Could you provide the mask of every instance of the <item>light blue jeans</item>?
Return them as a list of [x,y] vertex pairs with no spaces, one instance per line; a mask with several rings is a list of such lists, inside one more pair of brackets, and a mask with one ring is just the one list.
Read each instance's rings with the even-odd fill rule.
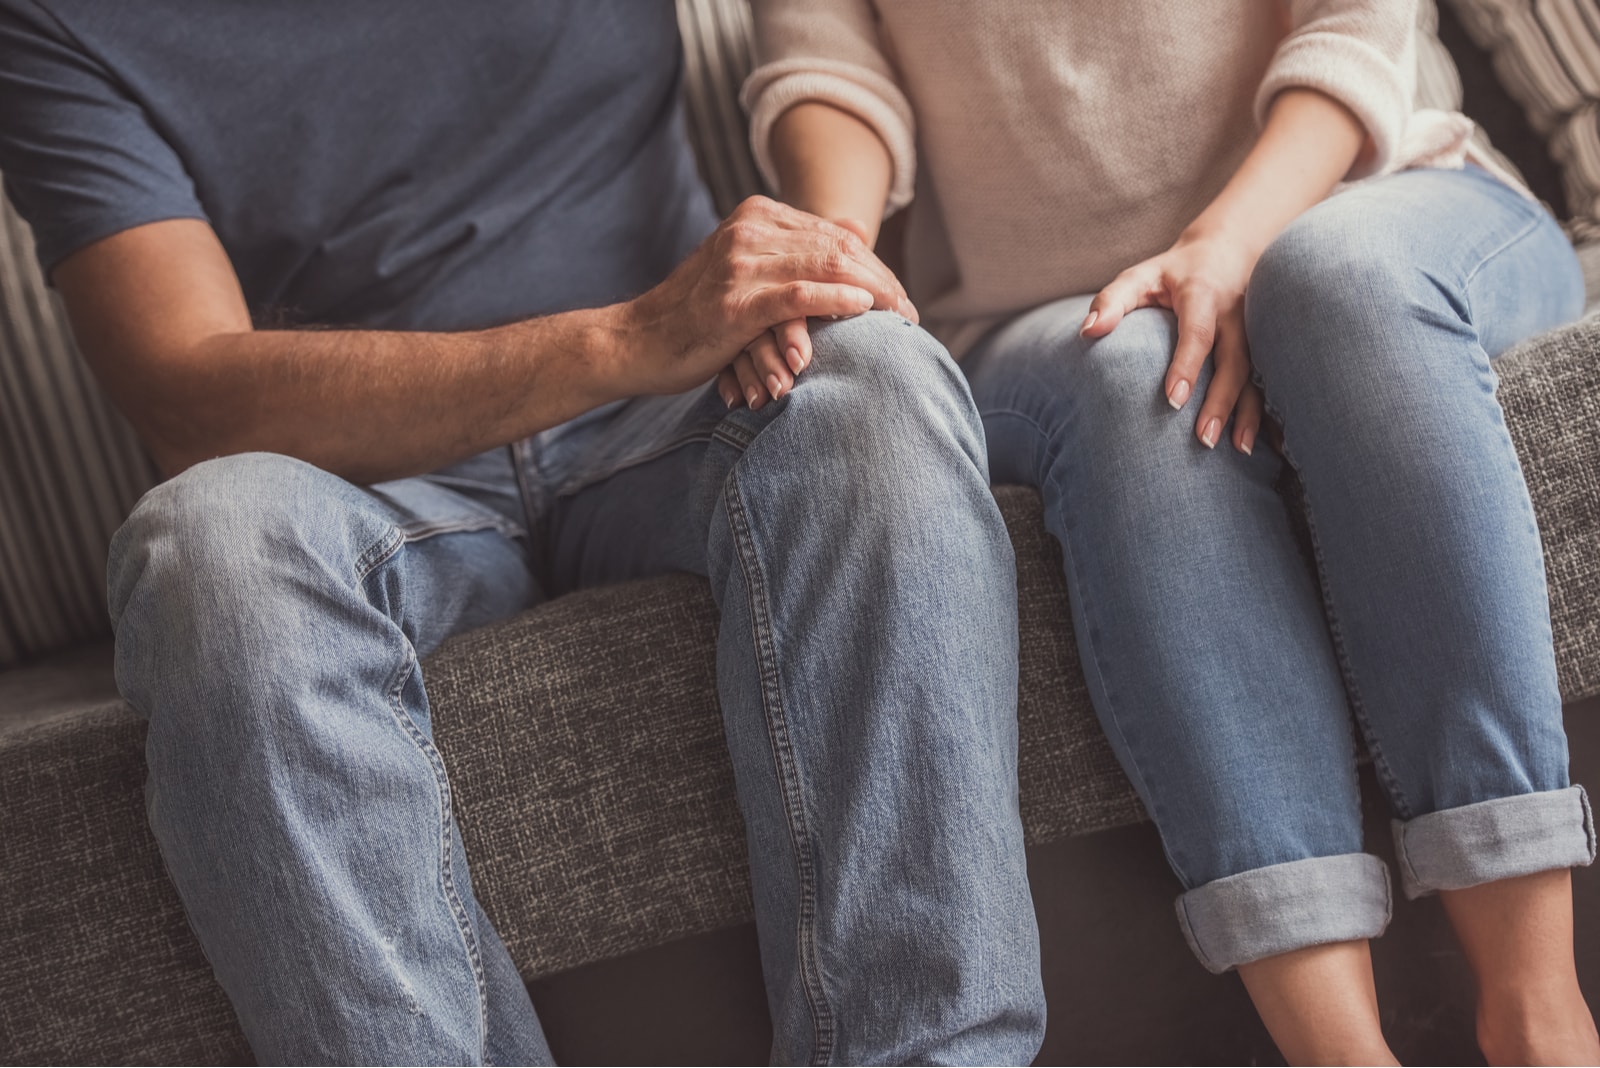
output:
[[450,634],[505,617],[572,588],[680,570],[708,575],[721,612],[717,660],[721,705],[745,823],[777,1061],[801,1063],[1028,1063],[1042,1039],[1045,1006],[1017,804],[1015,579],[1011,545],[990,494],[981,426],[961,371],[929,336],[898,317],[879,313],[815,328],[815,362],[789,396],[758,413],[725,411],[714,391],[625,403],[438,474],[363,489],[281,455],[242,455],[201,464],[150,492],[114,540],[109,571],[120,689],[149,720],[147,808],[171,876],[256,1055],[265,1063],[548,1063],[550,1055],[522,981],[474,896],[419,663]]
[[[1521,338],[1576,316],[1583,284],[1571,249],[1549,214],[1477,169],[1402,173],[1339,194],[1302,215],[1263,255],[1247,290],[1247,330],[1254,366],[1285,439],[1283,456],[1263,444],[1248,458],[1227,443],[1209,452],[1194,437],[1195,403],[1175,414],[1161,395],[1176,328],[1165,310],[1138,310],[1101,341],[1077,336],[1090,298],[1067,299],[1025,314],[994,332],[965,364],[984,422],[994,480],[1040,486],[1049,528],[1062,546],[1078,645],[1094,704],[1111,742],[1160,830],[1170,862],[1185,887],[1178,918],[1198,958],[1215,972],[1307,945],[1379,936],[1391,915],[1387,866],[1363,850],[1352,721],[1359,726],[1393,810],[1402,884],[1409,896],[1590,862],[1596,846],[1584,791],[1570,784],[1539,537],[1525,484],[1494,393],[1493,357]],[[1301,478],[1315,561],[1305,559],[1278,487],[1286,461]]]

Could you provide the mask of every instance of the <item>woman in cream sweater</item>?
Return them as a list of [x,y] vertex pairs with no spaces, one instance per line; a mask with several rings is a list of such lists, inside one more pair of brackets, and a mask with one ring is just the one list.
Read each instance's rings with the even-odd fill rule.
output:
[[[1394,1063],[1380,1029],[1368,945],[1391,917],[1388,867],[1363,849],[1354,732],[1361,731],[1393,810],[1401,889],[1409,896],[1439,893],[1479,981],[1478,1038],[1491,1063],[1596,1063],[1600,1047],[1573,968],[1570,868],[1593,859],[1595,833],[1583,789],[1570,784],[1539,543],[1527,492],[1494,393],[1493,357],[1520,338],[1575,317],[1582,303],[1577,265],[1554,219],[1466,146],[1472,125],[1460,115],[1413,111],[1415,5],[1407,0],[1164,0],[1135,4],[1080,0],[755,0],[759,64],[744,89],[757,161],[781,197],[873,241],[886,214],[907,211],[904,281],[925,325],[961,360],[985,423],[992,479],[1040,487],[1049,527],[1062,546],[1080,655],[1103,727],[1156,823],[1183,887],[1177,918],[1202,964],[1217,972],[1237,968],[1274,1039],[1291,1062]],[[811,356],[803,323],[791,323],[756,342],[720,382],[726,401],[760,406],[796,387]],[[1302,481],[1316,568],[1303,557],[1277,486],[1287,464]]]

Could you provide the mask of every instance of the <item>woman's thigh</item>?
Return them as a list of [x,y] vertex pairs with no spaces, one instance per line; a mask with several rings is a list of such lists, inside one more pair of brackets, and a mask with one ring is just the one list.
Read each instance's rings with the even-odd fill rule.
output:
[[964,364],[984,423],[992,480],[1039,486],[1048,527],[1062,546],[1076,639],[1092,699],[1109,739],[1160,828],[1173,866],[1189,887],[1278,863],[1357,852],[1361,844],[1350,721],[1313,581],[1276,486],[1282,462],[1267,448],[1247,457],[1225,446],[1210,451],[1194,438],[1191,419],[1169,407],[1160,387],[1176,334],[1171,314],[1157,309],[1133,312],[1106,338],[1091,341],[1078,336],[1087,297],[1037,308],[997,331]]
[[1282,423],[1285,453],[1300,473],[1330,622],[1354,705],[1397,813],[1406,819],[1514,794],[1564,787],[1566,758],[1539,540],[1534,515],[1495,391],[1492,357],[1523,337],[1576,315],[1581,303],[1581,281],[1565,237],[1542,209],[1478,171],[1411,171],[1333,197],[1298,219],[1261,258],[1246,297],[1250,350],[1271,411]]

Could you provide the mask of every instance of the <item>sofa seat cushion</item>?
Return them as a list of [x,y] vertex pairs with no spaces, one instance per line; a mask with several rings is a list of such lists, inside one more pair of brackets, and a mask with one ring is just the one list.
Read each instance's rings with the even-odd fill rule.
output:
[[[713,606],[703,580],[676,576],[578,593],[446,644],[425,665],[439,744],[450,770],[476,889],[524,975],[531,978],[741,921],[751,915],[744,847],[713,685]],[[0,732],[0,809],[8,817],[0,851],[0,947],[0,1050],[18,1063],[146,1061],[223,1064],[249,1057],[235,1020],[187,926],[143,817],[143,722],[123,704],[91,701]],[[1543,527],[1560,680],[1568,701],[1600,692],[1600,390],[1594,383],[1600,319],[1526,343],[1499,363],[1501,396]],[[996,491],[1016,548],[1019,581],[1021,804],[1028,840],[1036,843],[1138,820],[1142,812],[1093,717],[1075,655],[1058,548],[1043,528],[1038,495],[1031,490],[1003,486]],[[1,676],[0,702],[24,689],[15,676]]]

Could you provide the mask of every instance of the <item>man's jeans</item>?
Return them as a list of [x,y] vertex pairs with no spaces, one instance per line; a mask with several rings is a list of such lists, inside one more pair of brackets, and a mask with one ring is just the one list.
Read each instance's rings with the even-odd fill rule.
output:
[[[1524,336],[1575,317],[1583,299],[1577,264],[1558,226],[1540,207],[1478,170],[1405,172],[1336,195],[1299,218],[1261,258],[1247,293],[1248,344],[1271,411],[1283,425],[1284,456],[1263,443],[1249,458],[1223,443],[1210,452],[1193,435],[1198,403],[1173,413],[1161,393],[1177,330],[1169,312],[1137,310],[1101,341],[1078,336],[1089,297],[1046,305],[1002,327],[965,363],[985,426],[994,479],[1041,486],[1049,529],[1062,544],[1079,648],[1093,701],[1107,734],[1162,834],[1169,860],[1185,886],[1178,915],[1200,960],[1215,971],[1308,945],[1380,935],[1391,913],[1387,868],[1363,851],[1352,720],[1358,723],[1394,813],[1403,889],[1411,896],[1591,861],[1593,826],[1582,788],[1570,787],[1541,550],[1527,490],[1496,398],[1491,358]],[[1301,477],[1315,560],[1306,561],[1277,488],[1286,458]]]
[[815,328],[815,361],[789,396],[759,412],[725,412],[714,391],[625,403],[441,473],[362,489],[293,459],[259,453],[205,462],[150,492],[115,539],[109,568],[119,687],[149,722],[147,800],[151,822],[188,915],[262,1062],[539,1063],[550,1056],[522,981],[473,894],[418,662],[452,633],[505,617],[572,588],[679,570],[708,576],[721,613],[717,676],[746,830],[778,1061],[1027,1063],[1041,1042],[1045,1007],[1017,806],[1015,569],[1009,539],[990,495],[980,422],[961,373],[936,342],[901,318],[875,313]]

